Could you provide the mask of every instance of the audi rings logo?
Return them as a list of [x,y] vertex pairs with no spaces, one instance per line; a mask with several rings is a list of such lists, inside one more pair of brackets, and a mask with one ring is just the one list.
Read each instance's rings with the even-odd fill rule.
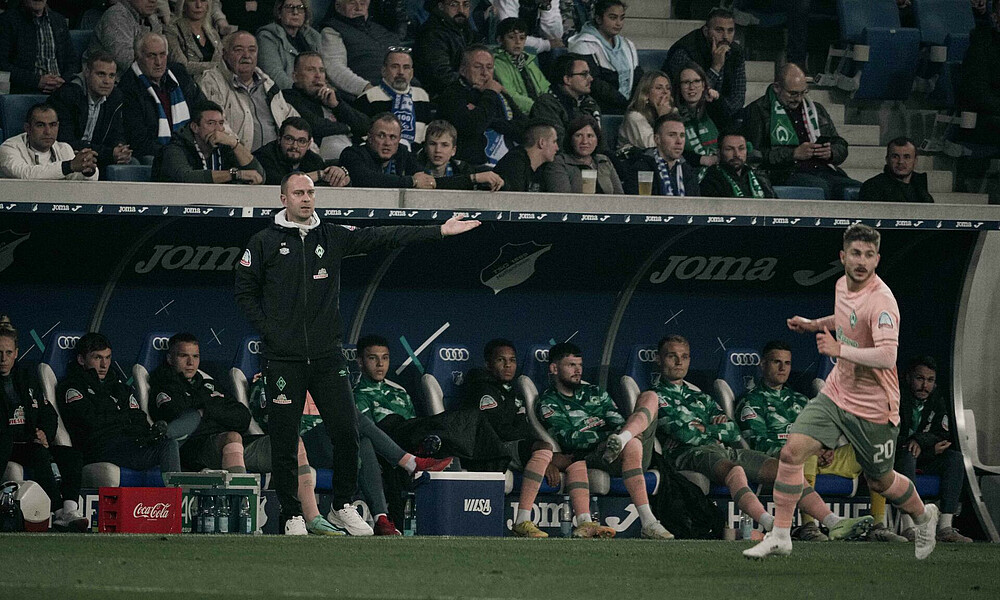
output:
[[165,337],[153,337],[151,344],[153,349],[157,351],[164,351],[168,349],[169,338]]
[[539,362],[546,363],[549,361],[549,349],[535,349],[534,356],[535,360]]
[[59,349],[64,350],[69,350],[74,349],[77,343],[80,338],[79,336],[59,336],[56,340],[56,344]]
[[247,343],[247,351],[251,354],[255,355],[260,354],[260,346],[261,342],[258,340],[252,340]]
[[730,361],[733,366],[755,366],[760,365],[761,360],[759,354],[755,352],[751,353],[734,353],[730,355]]
[[471,358],[468,350],[464,348],[439,348],[438,355],[441,360],[448,361],[467,361]]
[[656,362],[658,354],[655,349],[640,349],[637,354],[638,360],[641,362],[649,363]]
[[357,360],[358,354],[356,348],[342,348],[342,353],[345,359],[346,360],[352,362]]

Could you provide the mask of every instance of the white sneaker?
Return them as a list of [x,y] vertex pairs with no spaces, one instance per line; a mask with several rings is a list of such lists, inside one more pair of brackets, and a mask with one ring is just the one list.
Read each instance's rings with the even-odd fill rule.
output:
[[622,440],[619,434],[615,433],[610,435],[607,439],[606,447],[602,457],[602,459],[605,463],[610,464],[614,462],[620,455],[624,447]]
[[296,516],[292,517],[285,522],[284,531],[284,535],[303,536],[307,536],[308,534],[304,519],[300,514]]
[[335,526],[346,531],[350,536],[373,536],[374,532],[367,522],[362,519],[356,509],[350,505],[346,505],[338,510],[331,509],[327,516],[328,521]]
[[925,505],[925,515],[929,517],[923,524],[916,525],[915,552],[915,556],[919,561],[929,556],[933,551],[935,547],[937,539],[936,533],[939,514],[939,510],[937,506],[933,504]]
[[53,526],[66,528],[82,532],[86,530],[90,525],[89,521],[85,518],[80,510],[70,511],[61,508],[53,513]]
[[752,548],[743,551],[743,555],[747,558],[760,559],[770,555],[781,556],[786,556],[790,554],[792,550],[792,543],[790,538],[779,538],[773,531],[767,533],[762,541]]

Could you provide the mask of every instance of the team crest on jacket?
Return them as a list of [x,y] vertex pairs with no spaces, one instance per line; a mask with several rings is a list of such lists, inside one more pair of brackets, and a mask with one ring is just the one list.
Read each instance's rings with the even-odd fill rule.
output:
[[65,394],[65,403],[68,404],[75,401],[82,399],[83,397],[82,393],[74,388],[68,388]]
[[483,395],[479,402],[479,406],[480,410],[487,410],[496,408],[498,405],[497,401],[493,397],[489,395]]
[[740,417],[740,421],[746,421],[751,420],[757,418],[757,414],[754,409],[750,406],[745,406],[741,412]]
[[548,419],[554,415],[554,410],[550,406],[544,405],[541,408],[541,417],[544,419]]
[[284,393],[280,394],[272,401],[274,404],[287,405],[291,404],[291,401]]
[[240,261],[240,265],[244,267],[250,267],[252,262],[251,259],[251,254],[249,249],[246,249]]
[[134,396],[130,396],[129,401],[129,405],[130,409],[138,409],[140,408],[139,404],[135,398]]
[[325,253],[324,248],[320,245],[319,244],[316,248],[315,253],[318,258],[322,258]]
[[12,426],[25,425],[25,414],[23,406],[18,406],[15,410],[12,416],[9,420],[9,425]]
[[171,398],[166,392],[160,392],[156,397],[155,401],[157,407],[160,407],[167,402],[171,402]]
[[886,311],[882,311],[879,316],[877,325],[878,329],[887,328],[891,329],[894,328],[894,323],[892,318],[890,314]]
[[287,255],[290,253],[290,249],[286,247],[283,247],[279,249],[279,253],[282,255]]

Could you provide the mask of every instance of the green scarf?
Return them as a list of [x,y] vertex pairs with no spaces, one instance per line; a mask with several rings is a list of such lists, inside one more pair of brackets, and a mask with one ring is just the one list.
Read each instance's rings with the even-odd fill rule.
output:
[[[764,192],[754,172],[748,165],[747,167],[749,178],[749,185],[751,189],[752,197],[758,199],[762,199],[765,197]],[[719,165],[718,167],[720,171],[730,185],[733,193],[732,197],[739,198],[746,197],[736,180],[732,178],[726,169]]]
[[[771,146],[786,146],[790,145],[797,146],[801,143],[790,118],[779,101],[772,85],[767,89],[767,96],[771,104],[770,133]],[[806,118],[805,122],[811,142],[816,142],[819,136],[819,123],[815,104],[807,97],[802,100]]]
[[693,152],[701,156],[705,156],[712,155],[717,153],[719,131],[711,118],[706,114],[700,119],[693,117],[685,120],[686,150]]

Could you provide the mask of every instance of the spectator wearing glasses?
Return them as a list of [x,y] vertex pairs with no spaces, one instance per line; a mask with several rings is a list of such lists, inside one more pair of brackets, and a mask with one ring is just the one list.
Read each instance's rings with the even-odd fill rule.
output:
[[165,27],[164,33],[168,41],[170,60],[182,65],[193,78],[197,78],[205,71],[222,61],[222,47],[220,31],[213,25],[210,12],[212,4],[211,0],[178,0],[173,21]]
[[382,78],[378,86],[369,88],[355,101],[355,108],[370,117],[383,112],[391,112],[399,119],[402,126],[402,134],[401,143],[415,152],[424,141],[427,124],[432,119],[433,109],[426,91],[411,84],[413,77],[413,64],[410,48],[393,46],[388,51],[383,61]]
[[414,59],[416,76],[431,96],[435,97],[460,81],[459,71],[465,48],[479,41],[479,36],[472,30],[468,21],[471,8],[470,0],[438,0],[430,9],[430,15],[417,35],[414,50]]
[[80,57],[76,55],[70,40],[66,18],[49,8],[47,0],[22,0],[19,6],[9,9],[0,16],[0,70],[10,72],[11,93],[50,93],[58,89],[74,75],[80,72]]
[[552,70],[558,81],[547,93],[539,97],[531,111],[531,118],[548,122],[556,128],[558,139],[564,140],[566,132],[566,127],[570,121],[584,115],[599,120],[601,113],[598,103],[591,95],[594,78],[589,64],[584,56],[568,53],[557,58]]
[[628,105],[634,85],[642,77],[642,69],[639,65],[637,52],[632,41],[621,34],[625,18],[626,4],[621,0],[597,0],[594,6],[592,21],[585,24],[580,33],[569,39],[569,52],[585,56],[594,79],[592,94],[604,112],[611,114],[623,114]]
[[719,163],[719,127],[711,109],[717,106],[718,93],[708,87],[705,71],[695,63],[689,63],[679,74],[677,97],[678,111],[685,123],[685,160],[693,166],[700,167],[702,177],[706,169]]
[[317,185],[325,184],[335,188],[349,185],[350,181],[346,168],[337,166],[327,166],[321,156],[310,149],[312,142],[312,131],[309,122],[301,117],[290,117],[282,123],[278,139],[264,146],[254,153],[265,172],[265,185],[279,185],[284,177],[293,172],[302,172],[309,176]]
[[764,96],[747,106],[743,125],[746,138],[764,156],[761,165],[774,185],[783,185],[817,187],[823,189],[825,198],[843,200],[845,188],[860,187],[861,183],[848,177],[838,166],[848,157],[848,142],[839,136],[826,108],[808,99],[808,86],[804,71],[796,65],[789,63],[779,69],[775,81],[767,90]]
[[353,140],[360,140],[368,130],[370,119],[347,102],[339,98],[335,90],[327,84],[326,73],[322,57],[317,52],[307,51],[297,56],[293,73],[294,85],[283,92],[290,105],[310,123],[315,141],[319,148],[318,152],[324,160],[338,160],[343,150],[351,145]]
[[355,98],[371,87],[378,85],[382,78],[382,69],[384,58],[390,46],[401,46],[401,40],[397,34],[380,25],[369,17],[369,0],[335,0],[334,9],[329,12],[322,29],[322,54],[328,77],[333,86]]
[[523,113],[529,113],[538,97],[550,90],[550,83],[540,69],[536,55],[525,51],[527,26],[521,18],[511,17],[500,22],[497,32],[497,38],[500,46],[494,53],[494,62],[495,77],[508,92]]
[[191,120],[172,136],[171,141],[153,165],[153,176],[156,181],[187,183],[236,183],[259,184],[264,181],[264,170],[247,148],[235,135],[226,131],[226,125],[222,108],[214,102],[202,101],[193,108]]
[[256,34],[259,47],[259,67],[272,78],[279,89],[286,89],[292,86],[295,59],[300,53],[310,51],[319,51],[321,47],[321,35],[311,25],[312,14],[309,0],[278,0],[274,6],[274,21],[258,30]]

